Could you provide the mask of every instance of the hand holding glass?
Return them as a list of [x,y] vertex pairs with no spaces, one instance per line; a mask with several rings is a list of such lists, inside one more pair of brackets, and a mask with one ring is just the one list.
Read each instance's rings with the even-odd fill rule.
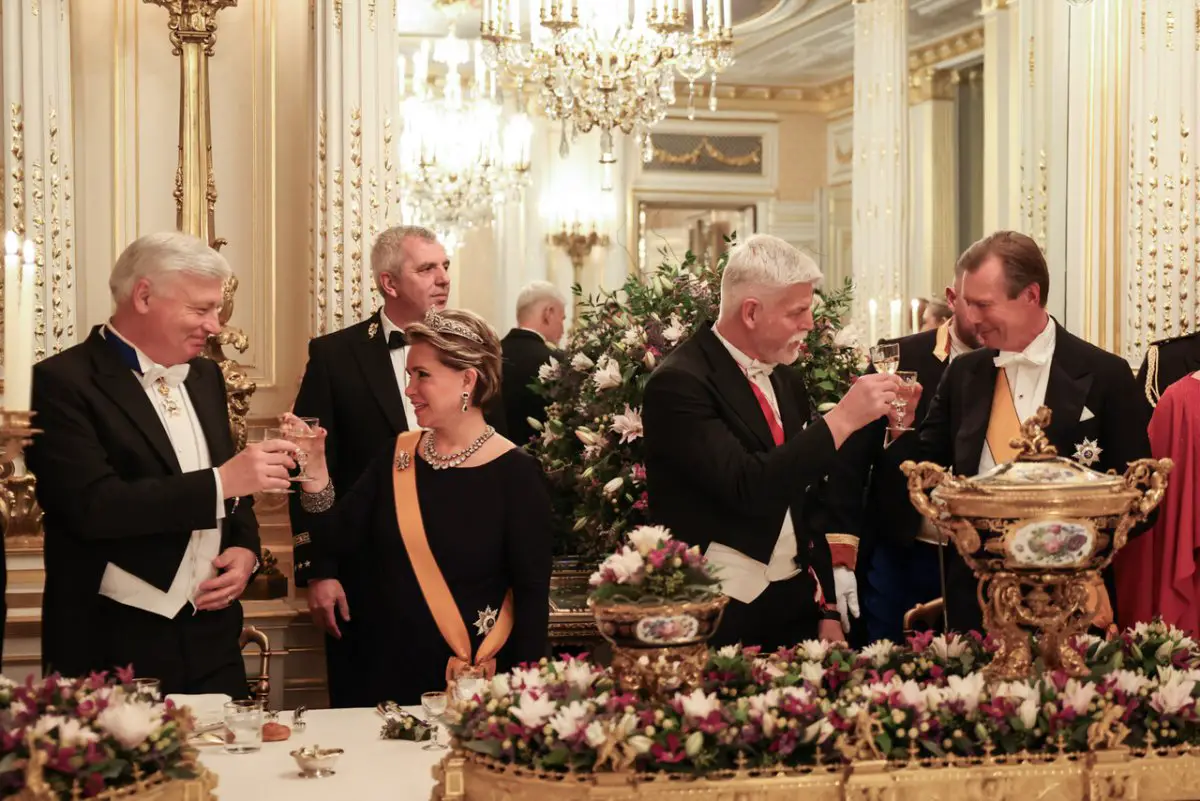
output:
[[302,482],[313,480],[306,471],[311,443],[316,439],[319,422],[318,418],[308,417],[298,417],[289,414],[284,416],[281,422],[281,429],[283,437],[297,445],[296,460],[300,468],[300,472],[292,477],[292,481]]
[[[247,443],[260,443],[271,440],[284,440],[289,438],[285,436],[284,430],[280,427],[271,427],[251,426],[247,432]],[[272,494],[287,494],[293,491],[286,488],[279,488],[277,489],[266,489],[262,490],[263,493]]]
[[899,367],[899,345],[895,343],[883,343],[871,347],[870,352],[871,361],[877,372],[885,374],[894,375]]

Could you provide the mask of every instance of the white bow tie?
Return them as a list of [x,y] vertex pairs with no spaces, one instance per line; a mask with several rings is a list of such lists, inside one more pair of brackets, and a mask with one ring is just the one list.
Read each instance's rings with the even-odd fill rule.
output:
[[1040,367],[1045,365],[1048,358],[1044,355],[1033,356],[1025,352],[1021,352],[1001,351],[994,359],[994,363],[997,368],[1003,368],[1011,365],[1016,366],[1024,365]]
[[185,381],[190,371],[190,365],[185,363],[169,367],[155,365],[146,370],[141,377],[141,383],[144,388],[149,387],[160,379],[171,388],[175,388]]
[[748,379],[755,380],[761,378],[768,380],[774,369],[774,365],[770,365],[764,364],[754,359],[745,369]]

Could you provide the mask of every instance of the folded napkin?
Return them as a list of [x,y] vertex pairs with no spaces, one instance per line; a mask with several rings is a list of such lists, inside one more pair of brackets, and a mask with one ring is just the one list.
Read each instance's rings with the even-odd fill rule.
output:
[[224,718],[224,705],[232,700],[230,696],[223,694],[171,694],[166,697],[179,707],[189,707],[198,727],[221,722]]

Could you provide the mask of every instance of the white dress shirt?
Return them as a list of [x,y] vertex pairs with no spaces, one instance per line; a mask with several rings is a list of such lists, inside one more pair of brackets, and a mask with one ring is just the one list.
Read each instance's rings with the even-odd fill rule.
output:
[[[406,393],[408,381],[406,370],[406,357],[409,349],[407,345],[403,347],[390,350],[390,355],[394,371],[401,396],[403,408],[408,430],[418,430],[420,426],[417,421],[415,411],[411,401]],[[402,329],[389,319],[386,313],[381,309],[380,314],[383,336],[386,342],[390,337],[393,331],[404,333]]]
[[[194,604],[199,584],[215,576],[217,571],[212,562],[219,555],[221,537],[219,527],[193,531],[170,588],[165,592],[112,563],[107,564],[98,593],[117,602],[168,618],[174,618],[187,603]],[[222,483],[219,470],[212,466],[207,442],[186,388],[181,381],[176,387],[168,383],[165,397],[154,381],[142,379],[163,373],[166,368],[159,366],[109,325],[101,330],[103,336],[115,336],[134,349],[143,375],[133,374],[144,386],[144,390],[159,418],[173,447],[182,473],[211,469],[214,475],[216,492],[216,522],[225,517]],[[175,413],[167,412],[173,406]]]
[[[1046,326],[1022,352],[1001,351],[995,358],[996,366],[1005,370],[1018,418],[1022,422],[1033,416],[1044,402],[1056,339],[1056,327],[1053,319],[1047,318]],[[981,454],[979,472],[983,473],[997,464],[985,440]]]
[[[722,592],[743,603],[750,603],[765,591],[771,582],[789,579],[800,572],[795,563],[798,548],[790,508],[785,514],[780,533],[768,564],[764,564],[731,547],[718,542],[711,543],[706,551],[706,558],[719,567]],[[724,338],[714,325],[712,330],[746,375],[762,392],[782,430],[782,422],[775,393],[769,377],[774,368],[749,357]]]

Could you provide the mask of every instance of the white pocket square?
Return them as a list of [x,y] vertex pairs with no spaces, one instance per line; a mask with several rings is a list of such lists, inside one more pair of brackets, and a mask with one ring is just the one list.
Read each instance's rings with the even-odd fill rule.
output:
[[1083,409],[1079,422],[1083,422],[1092,419],[1094,416],[1093,412],[1085,406]]

